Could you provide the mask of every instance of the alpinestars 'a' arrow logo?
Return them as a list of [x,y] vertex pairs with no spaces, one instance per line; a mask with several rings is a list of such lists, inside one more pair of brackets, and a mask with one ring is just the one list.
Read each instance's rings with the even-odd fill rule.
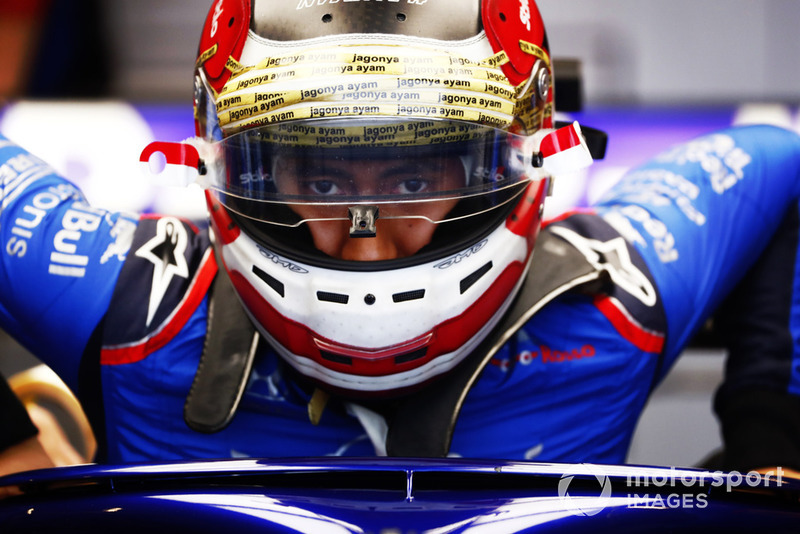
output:
[[186,229],[180,221],[171,217],[158,219],[156,235],[136,251],[135,255],[149,261],[154,265],[148,309],[147,326],[151,323],[173,277],[178,276],[184,278],[188,278],[188,267],[184,254],[188,241]]
[[647,306],[652,307],[657,303],[657,292],[645,274],[634,265],[629,254],[624,238],[618,237],[605,242],[587,238],[569,229],[557,226],[553,226],[551,231],[569,242],[579,250],[596,269],[606,271],[613,282]]

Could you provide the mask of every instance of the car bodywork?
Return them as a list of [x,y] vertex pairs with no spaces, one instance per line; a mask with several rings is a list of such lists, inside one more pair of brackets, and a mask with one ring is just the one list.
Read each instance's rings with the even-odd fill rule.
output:
[[90,465],[35,471],[0,478],[0,489],[15,495],[0,501],[0,530],[5,534],[20,532],[288,532],[421,533],[488,532],[630,532],[670,530],[689,532],[793,531],[800,520],[800,484],[780,478],[780,472],[767,476],[670,468],[479,461],[456,459],[362,459],[314,458],[273,460],[230,460],[111,466]]

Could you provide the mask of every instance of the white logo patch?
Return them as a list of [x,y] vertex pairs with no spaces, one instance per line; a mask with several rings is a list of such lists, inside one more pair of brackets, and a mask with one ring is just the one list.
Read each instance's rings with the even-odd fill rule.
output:
[[133,236],[136,229],[136,224],[132,221],[123,218],[119,218],[112,228],[110,234],[115,240],[107,248],[101,258],[100,263],[104,264],[115,257],[119,262],[124,262],[132,244],[133,240]]
[[750,155],[737,146],[733,138],[722,134],[715,134],[699,139],[678,147],[658,157],[656,161],[673,162],[682,165],[689,163],[699,163],[708,174],[713,189],[716,193],[721,194],[736,185],[744,176],[744,168],[751,163],[752,159]]
[[135,255],[149,261],[154,265],[147,319],[146,324],[149,326],[174,276],[188,278],[188,267],[184,255],[188,239],[186,230],[181,222],[177,218],[168,217],[157,220],[157,234],[136,251]]
[[613,282],[647,306],[654,306],[657,301],[657,294],[649,279],[633,264],[623,237],[617,237],[605,242],[586,238],[567,228],[554,226],[551,231],[566,240],[582,253],[594,267],[607,272]]

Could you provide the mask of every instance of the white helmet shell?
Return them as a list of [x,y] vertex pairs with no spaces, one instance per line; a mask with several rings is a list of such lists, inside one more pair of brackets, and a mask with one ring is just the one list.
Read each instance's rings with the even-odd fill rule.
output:
[[[533,252],[550,177],[532,165],[530,137],[552,126],[552,99],[549,52],[539,14],[532,0],[522,21],[518,1],[472,0],[325,3],[301,1],[276,7],[276,2],[219,0],[213,4],[200,45],[195,104],[198,136],[217,147],[202,154],[212,177],[207,195],[217,249],[246,310],[258,328],[285,360],[301,374],[338,393],[355,396],[378,396],[406,392],[450,371],[464,359],[497,323],[521,286]],[[342,204],[380,206],[379,233],[384,213],[397,203],[405,209],[444,199],[460,207],[429,221],[451,232],[421,252],[395,261],[357,262],[308,254],[309,242],[295,249],[310,218],[297,217],[297,206],[327,206],[323,199],[282,195],[276,168],[287,150],[311,167],[318,161],[320,144],[331,153],[380,154],[379,158],[458,157],[464,168],[460,189],[423,199],[380,193],[361,199],[346,198]],[[441,25],[441,12],[461,14]],[[382,128],[380,137],[368,137],[368,128]],[[419,212],[398,217],[421,218]]]

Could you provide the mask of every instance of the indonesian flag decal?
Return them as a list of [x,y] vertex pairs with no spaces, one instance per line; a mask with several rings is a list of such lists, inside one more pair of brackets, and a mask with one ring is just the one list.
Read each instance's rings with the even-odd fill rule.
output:
[[547,171],[554,176],[576,172],[590,166],[593,161],[591,154],[577,121],[569,125],[555,130],[544,137],[540,146],[544,166]]
[[160,176],[166,185],[181,186],[186,186],[198,180],[200,159],[197,149],[190,144],[169,142],[156,142],[148,144],[140,155],[140,165],[145,173]]

